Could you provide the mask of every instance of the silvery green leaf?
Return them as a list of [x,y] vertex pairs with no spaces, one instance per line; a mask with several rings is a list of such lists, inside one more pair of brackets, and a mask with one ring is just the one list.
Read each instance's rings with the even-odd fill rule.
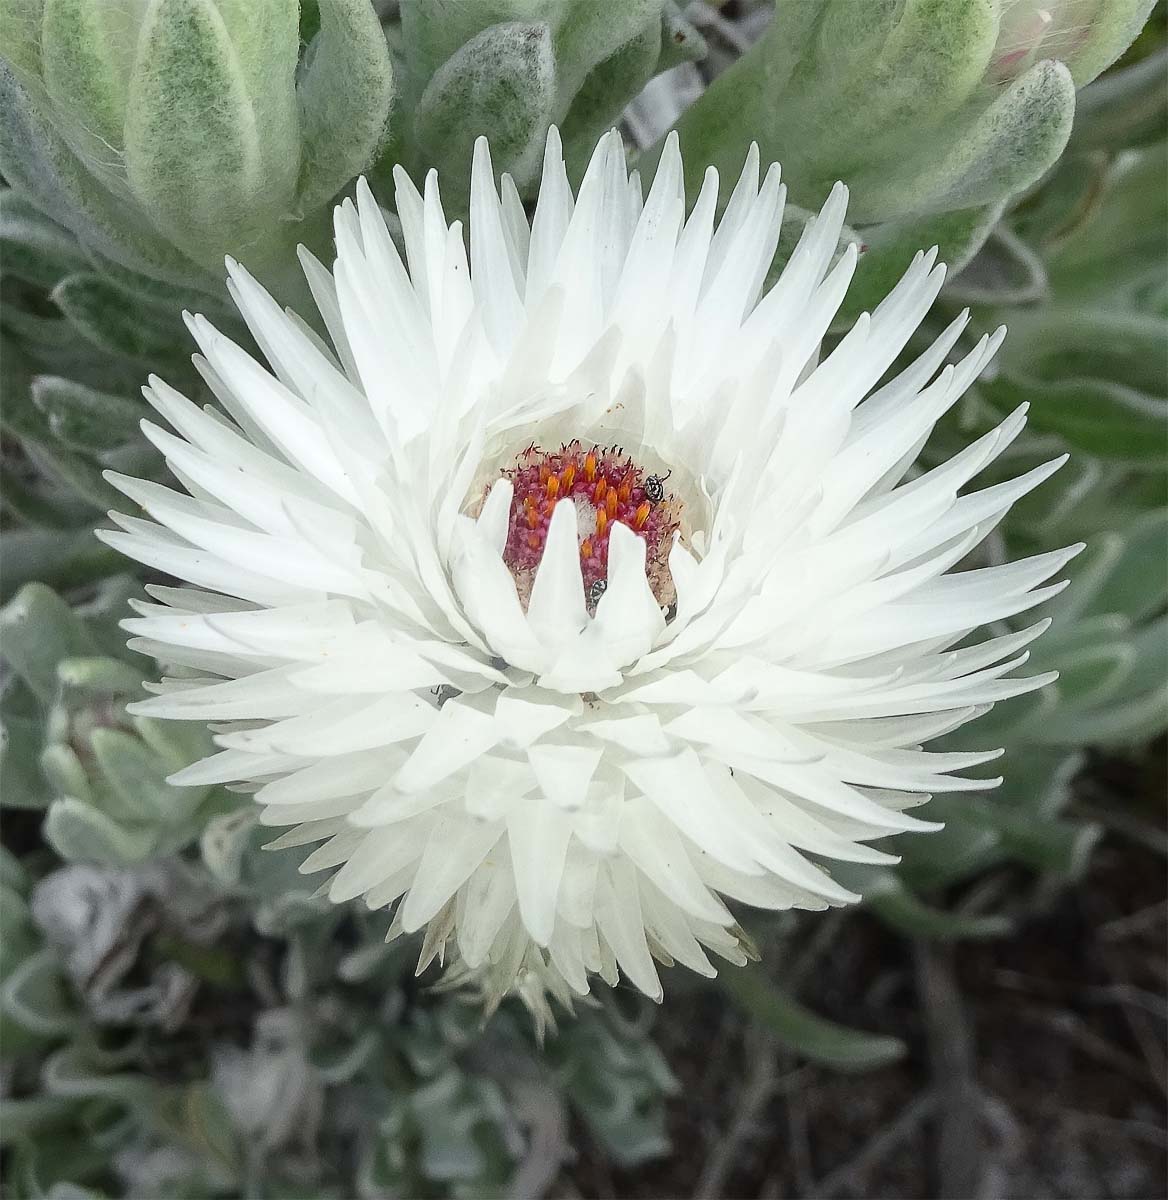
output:
[[320,31],[309,48],[307,62],[297,87],[300,115],[302,158],[297,203],[306,210],[331,199],[343,186],[371,163],[386,131],[394,95],[393,76],[387,43],[372,7],[364,0],[319,0]]
[[226,252],[251,244],[253,262],[266,254],[257,238],[279,235],[279,222],[289,211],[299,169],[298,117],[294,84],[298,45],[298,7],[293,0],[220,0],[158,0],[148,9],[139,34],[137,61],[129,92],[125,129],[125,159],[128,184],[154,224],[196,261],[218,274]]
[[561,129],[569,171],[581,176],[597,140],[619,117],[626,104],[644,87],[657,68],[661,47],[660,21],[654,20],[593,68],[577,88],[562,122]]
[[52,950],[45,948],[23,960],[0,984],[0,1012],[22,1028],[41,1037],[60,1038],[68,1035],[78,1024],[78,1015],[69,1005],[57,956]]
[[1049,252],[1047,262],[1051,285],[1063,304],[1074,304],[1089,296],[1106,298],[1113,306],[1118,299],[1132,306],[1133,290],[1148,281],[1162,282],[1165,275],[1165,240],[1162,235],[1168,216],[1168,191],[1162,183],[1168,168],[1168,142],[1163,142],[1116,157],[1100,182],[1098,201],[1088,209],[1088,218],[1072,226]]
[[56,1052],[44,1063],[43,1082],[48,1094],[76,1099],[94,1099],[109,1100],[123,1104],[149,1103],[154,1097],[156,1086],[147,1076],[131,1073],[107,1074],[102,1066],[90,1060],[82,1046],[73,1045]]
[[665,1118],[665,1098],[676,1093],[680,1086],[655,1044],[627,1019],[617,1014],[615,1005],[607,1004],[604,1011],[583,1009],[550,1040],[544,1052],[553,1065],[558,1089],[610,1159],[628,1168],[665,1155],[670,1147]]
[[9,310],[6,314],[6,328],[0,335],[0,382],[2,386],[3,404],[0,408],[0,425],[6,432],[22,437],[42,437],[48,434],[47,421],[33,403],[31,397],[31,380],[35,370],[33,356],[22,335],[25,331],[21,321],[14,330],[12,320],[13,312]]
[[[209,1157],[232,1179],[236,1176],[240,1168],[241,1147],[224,1104],[211,1085],[203,1080],[190,1084],[184,1091],[179,1104],[175,1105],[174,1115],[177,1119],[176,1133],[181,1140]],[[164,1112],[161,1119],[165,1122],[170,1113]]]
[[183,353],[183,335],[178,313],[168,305],[143,302],[94,272],[69,275],[52,290],[51,297],[75,329],[88,340],[108,353],[156,364],[161,360],[173,359]]
[[19,75],[31,81],[38,79],[41,71],[40,52],[40,31],[45,0],[0,0],[0,26],[4,31],[3,55]]
[[1002,859],[1001,838],[996,830],[978,825],[963,817],[959,808],[946,804],[947,797],[936,797],[930,803],[929,818],[944,822],[944,828],[926,837],[901,836],[881,844],[883,848],[900,856],[897,873],[909,887],[920,890],[930,890],[972,877]]
[[129,200],[115,195],[95,179],[83,166],[44,113],[30,98],[5,62],[0,59],[0,105],[6,116],[0,124],[0,170],[7,182],[63,227],[110,259],[162,279],[180,281],[192,277],[192,264],[145,222]]
[[[0,847],[0,887],[9,889],[9,894],[16,895],[22,897],[27,893],[31,883],[30,873],[15,854],[6,847]],[[10,911],[16,911],[10,904]]]
[[994,205],[1034,182],[1056,160],[1069,135],[1075,90],[1069,72],[1060,63],[1042,62],[1006,83],[988,78],[998,30],[997,6],[989,0],[939,0],[932,4],[863,5],[847,0],[819,0],[815,3],[781,5],[768,31],[686,111],[678,124],[690,166],[686,185],[696,190],[707,161],[732,178],[738,172],[751,140],[758,140],[764,161],[780,161],[794,202],[814,209],[838,178],[851,187],[850,219],[859,226]]
[[1162,350],[1168,342],[1168,319],[1097,305],[1073,305],[1055,303],[1000,315],[1009,321],[1010,333],[999,360],[1002,371],[1052,382],[1067,382],[1079,377],[1111,382],[1161,398],[1168,398],[1168,377],[1165,373]]
[[[546,0],[541,6],[544,20],[551,24],[554,31],[554,53],[557,66],[558,108],[560,113],[568,111],[572,101],[594,70],[651,30],[657,31],[656,48],[659,53],[663,0],[628,0],[618,5],[597,4],[584,0],[571,0],[567,3]],[[626,94],[621,104],[632,98],[635,91]]]
[[1135,647],[1126,639],[1082,646],[1075,652],[1064,651],[1059,657],[1060,673],[1057,685],[1059,696],[1079,707],[1099,707],[1111,703],[1118,695],[1133,671],[1136,662]]
[[161,280],[122,265],[87,247],[88,268],[144,303],[162,306],[176,314],[185,309],[208,317],[220,328],[234,338],[243,325],[239,314],[225,294],[221,279],[210,275],[184,284]]
[[963,115],[945,128],[940,143],[905,148],[897,159],[851,173],[849,181],[854,190],[853,220],[894,218],[907,207],[918,212],[947,211],[994,203],[1019,192],[1039,179],[1056,161],[1066,145],[1072,127],[1075,93],[1069,70],[1059,62],[1046,62],[1037,64],[969,118]]
[[30,475],[13,464],[0,463],[0,505],[6,513],[27,525],[56,530],[75,530],[90,518],[90,508],[63,489],[49,481]]
[[59,127],[73,137],[75,149],[84,160],[114,170],[122,144],[127,92],[137,43],[139,6],[128,4],[95,4],[87,0],[43,0],[40,36],[41,75]]
[[865,903],[889,925],[908,936],[944,941],[1000,937],[1012,931],[1012,923],[1006,918],[993,914],[980,914],[936,907],[925,902],[906,886],[894,870],[844,863],[833,869],[833,877],[846,886],[862,895]]
[[[141,690],[141,673],[123,661],[108,657],[76,657],[63,660],[58,664],[57,671],[63,697],[70,703],[82,703],[92,695],[105,699],[123,695],[137,698]],[[87,626],[92,636],[94,632],[93,622],[89,621]]]
[[120,503],[120,494],[103,479],[101,468],[90,458],[77,454],[49,438],[42,440],[25,438],[22,443],[22,449],[26,457],[44,474],[57,481],[96,509],[106,511]]
[[[1138,519],[1109,539],[1097,538],[1101,570],[1084,601],[1082,616],[1118,612],[1135,624],[1156,615],[1168,600],[1168,558],[1162,553],[1168,533],[1168,509],[1160,509]],[[1081,575],[1071,570],[1078,589]],[[1083,558],[1093,551],[1089,546]],[[1089,569],[1085,562],[1083,574]]]
[[0,599],[7,599],[29,583],[43,583],[62,590],[89,585],[97,580],[125,572],[125,558],[111,550],[93,536],[92,529],[87,527],[77,530],[35,529],[11,529],[5,533],[4,568],[0,581]]
[[[146,743],[166,766],[169,772],[176,771],[211,753],[212,747],[210,736],[205,725],[199,722],[163,720],[133,715],[130,720],[139,737]],[[181,792],[189,796],[203,796],[206,789],[185,788]]]
[[814,1014],[783,992],[757,967],[724,967],[719,972],[717,984],[764,1027],[797,1054],[844,1071],[862,1071],[876,1069],[903,1056],[905,1048],[899,1040],[890,1036],[866,1033],[836,1024]]
[[29,583],[0,612],[0,634],[8,664],[44,703],[52,703],[58,692],[57,663],[65,658],[96,653],[97,648],[88,632],[68,604],[49,588],[40,583]]
[[211,818],[200,835],[200,848],[204,865],[221,884],[234,885],[240,881],[243,858],[258,820],[258,808],[246,807]]
[[38,1132],[66,1125],[75,1108],[73,1102],[66,1098],[41,1095],[16,1098],[10,1096],[0,1099],[0,1145],[19,1145],[21,1141]]
[[1152,465],[1163,463],[1163,433],[1168,416],[1168,400],[1152,397],[1126,385],[1102,379],[1073,378],[1055,382],[1014,376],[1001,376],[982,385],[981,391],[1005,416],[1022,403],[1030,403],[1029,425],[1032,430],[1057,434],[1069,445],[1096,456]]
[[619,5],[597,4],[589,0],[496,0],[490,4],[446,4],[438,0],[406,0],[402,5],[403,58],[418,93],[431,77],[463,47],[493,25],[525,22],[546,24],[554,34],[555,56],[560,67],[561,105],[564,110],[588,73],[651,23],[660,23],[664,0],[629,0]]
[[[678,127],[687,150],[687,186],[697,189],[705,162],[711,162],[731,178],[738,172],[751,140],[758,140],[764,161],[781,161],[793,201],[814,208],[839,177],[851,183],[866,163],[895,163],[907,150],[915,153],[948,115],[955,113],[977,87],[992,53],[996,24],[991,0],[942,0],[934,5],[858,5],[845,0],[819,0],[815,3],[782,6],[765,35],[686,112]],[[859,188],[853,195],[853,218],[870,220],[893,215],[871,210]]]
[[861,312],[870,311],[901,277],[918,251],[936,245],[939,249],[939,258],[955,275],[979,249],[996,225],[1003,208],[1001,204],[889,221],[864,227],[856,232],[862,247],[855,276],[832,327],[838,329],[849,328]]
[[41,809],[46,807],[52,798],[52,794],[41,771],[40,760],[42,734],[42,722],[36,717],[5,713],[0,719],[0,804],[8,808]]
[[487,135],[496,172],[510,172],[520,185],[534,175],[543,149],[547,127],[553,119],[556,91],[556,64],[553,55],[551,29],[545,24],[512,23],[490,27],[458,50],[434,75],[421,97],[415,116],[415,135],[427,160],[437,167],[446,193],[454,205],[465,206],[468,195],[473,142],[480,135]]
[[109,450],[133,440],[138,436],[138,423],[146,412],[144,406],[124,397],[98,392],[78,382],[53,376],[39,376],[34,379],[31,390],[33,402],[45,414],[52,434],[69,448],[91,452]]
[[4,274],[50,289],[65,275],[84,268],[87,264],[84,252],[72,235],[11,189],[4,189],[0,194],[0,253],[2,257]]
[[186,817],[198,803],[202,793],[195,789],[175,789],[165,782],[169,769],[154,752],[129,733],[114,728],[97,728],[90,733],[88,739],[98,767],[120,803],[118,815],[124,815],[131,820],[154,825],[174,824]]
[[445,1182],[476,1179],[485,1169],[484,1148],[476,1135],[485,1115],[477,1101],[473,1087],[456,1067],[451,1066],[442,1074],[414,1092],[409,1100],[422,1138],[421,1164],[426,1177]]
[[49,807],[43,828],[45,837],[61,857],[69,861],[97,863],[112,866],[121,866],[143,861],[151,854],[155,844],[155,835],[152,829],[135,829],[118,824],[96,808],[70,797],[55,800]]
[[1004,803],[978,800],[969,807],[971,819],[996,829],[1001,836],[1003,850],[1011,857],[1039,872],[1049,872],[1065,878],[1077,878],[1086,866],[1091,852],[1103,831],[1095,824],[1053,819],[1010,810]]

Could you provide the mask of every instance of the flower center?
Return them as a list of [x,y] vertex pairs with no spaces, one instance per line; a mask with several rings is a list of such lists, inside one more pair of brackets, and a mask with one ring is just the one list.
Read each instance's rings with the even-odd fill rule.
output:
[[544,451],[532,443],[502,475],[513,484],[513,498],[503,558],[516,580],[525,607],[545,545],[552,512],[559,501],[570,499],[576,508],[581,571],[589,609],[593,612],[607,586],[609,542],[613,523],[622,523],[646,543],[646,575],[656,598],[665,608],[674,602],[674,590],[667,560],[681,517],[681,503],[668,489],[668,475],[650,474],[617,446],[602,447],[573,441],[554,451]]

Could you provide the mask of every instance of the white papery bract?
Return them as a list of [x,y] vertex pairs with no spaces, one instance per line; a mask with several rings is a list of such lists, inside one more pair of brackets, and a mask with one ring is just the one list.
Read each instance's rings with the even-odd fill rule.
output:
[[[723,898],[772,909],[820,909],[856,900],[822,861],[891,862],[869,841],[930,826],[907,812],[937,791],[995,786],[954,775],[996,756],[921,749],[1002,699],[1043,685],[1047,677],[1010,678],[1042,624],[970,643],[972,632],[1041,604],[1071,550],[1004,565],[951,571],[1057,462],[993,487],[971,483],[1023,428],[1021,410],[941,467],[910,473],[928,434],[994,354],[1001,332],[947,366],[965,318],[889,382],[880,383],[937,295],[944,274],[933,253],[919,255],[890,295],[819,362],[821,344],[856,266],[856,247],[837,255],[847,193],[838,185],[765,296],[785,198],[776,166],[761,180],[753,151],[719,222],[713,170],[687,218],[678,145],[670,140],[645,199],[615,133],[603,138],[574,198],[553,129],[531,223],[509,178],[497,192],[485,142],[475,148],[468,250],[460,223],[448,226],[433,173],[421,195],[400,171],[395,202],[406,250],[404,262],[366,185],[336,210],[333,272],[305,253],[302,261],[332,347],[230,262],[230,289],[271,370],[195,316],[198,367],[223,408],[198,408],[157,377],[145,394],[172,429],[143,425],[186,491],[110,476],[154,521],[118,516],[107,542],[191,587],[154,587],[127,625],[136,647],[177,668],[134,712],[213,723],[220,752],[174,776],[176,784],[234,783],[254,792],[264,825],[291,827],[272,847],[317,846],[302,870],[329,871],[328,896],[395,910],[389,933],[426,930],[421,965],[436,957],[496,998],[508,989],[585,995],[591,972],[661,997],[655,961],[713,974],[707,951],[741,964],[744,938]],[[588,451],[608,455],[619,502],[579,490]],[[606,536],[606,591],[585,584],[595,531]],[[509,546],[538,546],[538,565],[523,576]],[[665,511],[657,543],[643,532]]]

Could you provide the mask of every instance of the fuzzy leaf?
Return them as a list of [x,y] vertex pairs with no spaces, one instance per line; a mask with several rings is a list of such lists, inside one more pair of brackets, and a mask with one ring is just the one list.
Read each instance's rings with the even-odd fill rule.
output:
[[306,66],[298,86],[302,147],[302,159],[297,201],[303,210],[328,201],[350,180],[370,165],[385,132],[394,95],[393,76],[387,43],[372,7],[364,0],[320,0],[320,32],[309,49]]
[[138,65],[130,88],[125,134],[126,172],[132,191],[158,228],[195,260],[219,273],[224,253],[253,245],[253,260],[265,256],[261,244],[279,232],[277,224],[289,209],[299,169],[298,119],[294,86],[298,41],[297,4],[292,0],[234,0],[216,5],[209,0],[158,0],[148,9],[139,37]]
[[4,807],[37,810],[44,809],[53,797],[40,768],[40,753],[44,722],[34,717],[6,714],[0,720],[0,802]]
[[725,967],[719,973],[718,984],[753,1017],[795,1052],[815,1061],[846,1071],[866,1071],[885,1065],[903,1056],[905,1048],[899,1040],[889,1036],[865,1033],[833,1023],[809,1011],[773,985],[759,969]]
[[935,245],[939,247],[941,261],[947,264],[951,274],[957,274],[982,245],[995,226],[1002,210],[1000,205],[941,213],[930,217],[910,218],[866,227],[858,233],[864,247],[859,259],[856,274],[833,325],[836,330],[850,328],[860,313],[874,309],[902,276],[918,251]]
[[137,45],[138,24],[136,6],[114,3],[94,4],[88,0],[44,0],[41,28],[41,63],[45,88],[54,107],[58,126],[71,133],[75,150],[88,163],[112,164],[122,149],[127,92]]
[[88,632],[68,604],[49,588],[39,583],[29,583],[0,612],[0,634],[7,663],[44,703],[52,703],[58,692],[57,664],[64,658],[97,653],[97,648]]
[[73,381],[51,376],[39,376],[33,382],[32,397],[35,404],[46,415],[51,432],[66,445],[84,451],[99,451],[112,449],[136,439],[144,408],[123,397],[101,393]]
[[128,199],[114,194],[87,171],[47,117],[18,82],[7,64],[0,58],[0,107],[6,118],[0,125],[0,175],[57,223],[70,230],[85,245],[126,266],[165,280],[187,281],[200,276],[191,263],[152,228]]
[[489,28],[466,44],[439,69],[421,97],[415,117],[415,134],[427,160],[436,164],[445,194],[460,207],[466,207],[473,143],[480,134],[489,137],[495,171],[511,173],[520,184],[534,175],[554,111],[556,87],[556,66],[552,51],[551,29],[546,25],[514,22]]
[[27,200],[6,188],[0,195],[0,261],[3,273],[50,289],[65,275],[88,266],[85,254],[73,236],[43,214]]
[[48,809],[43,828],[45,837],[61,857],[69,861],[91,862],[111,866],[123,866],[142,861],[150,855],[155,845],[155,835],[151,829],[133,829],[118,824],[97,809],[77,799],[66,797],[53,802]]
[[0,599],[7,599],[29,583],[41,583],[63,591],[92,584],[96,580],[125,572],[127,565],[125,558],[96,539],[91,528],[77,530],[12,529],[5,532],[3,572],[0,576]]
[[908,936],[944,941],[994,938],[1010,932],[1012,925],[1008,919],[998,915],[969,913],[935,907],[926,903],[905,885],[894,871],[876,868],[867,868],[858,864],[838,864],[833,870],[833,877],[863,895],[865,904],[878,914],[886,923]]
[[160,359],[173,359],[183,351],[183,338],[177,313],[167,307],[143,303],[95,273],[79,273],[63,279],[52,292],[51,297],[75,329],[95,345],[109,353],[157,364]]
[[561,128],[569,169],[581,176],[598,139],[617,120],[626,104],[638,93],[655,73],[661,49],[660,21],[655,19],[589,73],[575,92]]
[[1154,464],[1164,462],[1164,425],[1168,418],[1168,402],[1148,396],[1130,387],[1100,379],[1070,379],[1059,383],[1013,377],[1000,377],[981,387],[982,392],[1004,416],[1025,401],[1031,403],[1029,422],[1031,429],[1058,434],[1071,446],[1104,458],[1116,458],[1129,462]]

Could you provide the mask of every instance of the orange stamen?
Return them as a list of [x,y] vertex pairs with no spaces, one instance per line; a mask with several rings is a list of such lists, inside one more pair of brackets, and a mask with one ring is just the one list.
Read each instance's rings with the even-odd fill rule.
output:
[[595,523],[597,536],[603,536],[606,530],[609,518],[605,509],[601,508],[596,511]]
[[626,474],[617,491],[618,497],[622,504],[628,503],[631,496],[632,484],[630,477]]
[[527,544],[532,551],[538,551],[541,543],[538,534],[532,533],[527,536]]
[[641,529],[645,524],[650,514],[651,506],[648,502],[642,502],[638,507],[635,513],[633,523],[635,529]]
[[573,486],[576,474],[576,467],[574,463],[569,463],[560,474],[560,485],[565,492],[569,491]]
[[548,498],[554,500],[558,494],[560,489],[560,480],[558,476],[550,474],[545,483],[545,489]]
[[604,501],[605,495],[608,489],[608,484],[605,477],[601,476],[594,488],[592,498],[594,504],[598,506]]
[[615,490],[609,489],[605,497],[605,506],[608,518],[611,519],[615,518],[618,508],[618,496]]
[[586,560],[591,558],[593,553],[593,544],[591,538],[585,538],[580,547],[582,558]]
[[597,458],[594,451],[589,451],[585,458],[583,468],[585,479],[591,484],[595,477],[597,466]]

